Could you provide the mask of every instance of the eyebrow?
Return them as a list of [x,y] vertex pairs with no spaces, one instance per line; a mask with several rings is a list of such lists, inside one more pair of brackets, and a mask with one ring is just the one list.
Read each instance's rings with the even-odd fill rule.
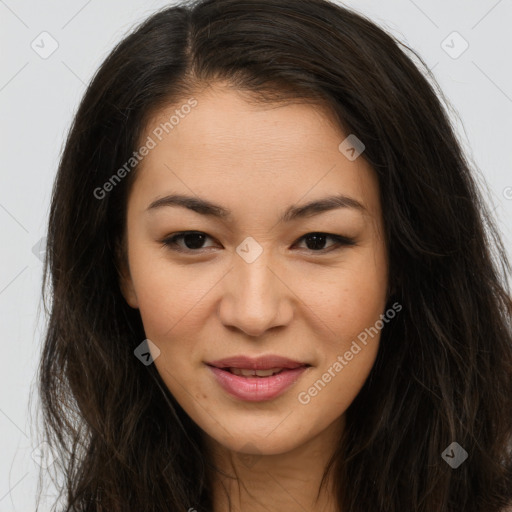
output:
[[[290,222],[299,218],[311,217],[322,213],[328,211],[341,208],[353,208],[363,213],[368,211],[362,203],[351,197],[341,194],[328,196],[302,205],[293,205],[287,208],[279,220],[279,222]],[[232,212],[228,209],[202,198],[184,195],[173,194],[154,200],[148,207],[146,211],[154,211],[160,208],[165,207],[174,206],[186,208],[202,215],[228,220],[232,218]]]

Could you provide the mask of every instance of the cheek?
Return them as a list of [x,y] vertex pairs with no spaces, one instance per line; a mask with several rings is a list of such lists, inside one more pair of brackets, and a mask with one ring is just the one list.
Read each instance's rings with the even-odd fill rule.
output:
[[[312,376],[300,389],[299,402],[310,411],[322,411],[325,415],[324,422],[333,421],[339,414],[347,409],[362,388],[373,366],[378,352],[381,330],[381,314],[385,314],[387,282],[387,265],[384,251],[377,252],[368,250],[349,260],[336,274],[336,280],[326,281],[323,287],[312,287],[309,296],[311,301],[309,305],[321,319],[323,324],[329,326],[331,332],[323,331],[326,335],[320,335],[317,340],[318,345],[319,363],[317,370]],[[333,340],[332,332],[336,335]]]
[[166,248],[145,240],[143,234],[138,234],[134,239],[129,253],[130,271],[143,324],[148,338],[163,342],[168,336],[173,336],[202,311],[208,299],[207,291],[213,288],[221,276],[222,272],[205,271],[206,267],[200,268],[185,264],[181,265],[171,261],[171,256]]
[[314,298],[317,302],[313,307],[320,311],[323,323],[329,325],[330,329],[336,336],[332,342],[333,337],[325,330],[325,335],[317,336],[319,364],[310,378],[305,380],[297,392],[297,399],[305,411],[318,419],[318,428],[327,426],[348,408],[360,391],[368,377],[375,362],[379,347],[381,332],[381,314],[384,314],[386,298],[385,289],[386,282],[379,273],[367,267],[367,273],[348,272],[341,277],[338,286],[333,286],[323,294],[317,293]]
[[156,339],[160,339],[163,333],[172,328],[174,317],[180,314],[180,309],[179,304],[183,304],[176,295],[176,276],[173,277],[173,284],[172,289],[166,276],[158,272],[158,268],[153,268],[148,270],[139,276],[134,276],[134,280],[137,292],[137,296],[139,304],[139,309],[147,335],[151,340],[151,335]]
[[[355,337],[368,326],[373,325],[384,311],[386,302],[387,280],[387,270],[385,257],[381,253],[377,255],[369,251],[363,251],[348,260],[334,272],[331,268],[326,277],[313,281],[307,278],[295,279],[296,289],[300,288],[299,296],[304,297],[304,301],[325,326],[329,327],[332,333],[336,333],[340,342]],[[328,339],[333,339],[329,334]]]

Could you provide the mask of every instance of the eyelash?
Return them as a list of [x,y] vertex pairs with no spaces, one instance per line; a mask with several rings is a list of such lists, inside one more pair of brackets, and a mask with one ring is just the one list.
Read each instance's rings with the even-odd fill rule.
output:
[[[353,238],[321,232],[311,232],[304,235],[296,241],[299,242],[311,235],[321,235],[334,240],[337,242],[338,247],[319,250],[306,249],[313,253],[325,254],[334,250],[338,250],[345,246],[352,246],[357,244]],[[190,234],[203,235],[209,238],[213,238],[205,233],[198,231],[183,231],[175,234],[162,240],[161,241],[162,245],[174,251],[189,254],[198,253],[203,249],[187,249],[177,248],[177,240],[181,239],[185,236]]]

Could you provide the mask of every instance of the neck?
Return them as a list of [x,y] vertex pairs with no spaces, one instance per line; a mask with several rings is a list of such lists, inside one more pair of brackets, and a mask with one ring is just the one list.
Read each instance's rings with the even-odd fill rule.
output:
[[222,445],[205,433],[205,442],[210,457],[217,470],[210,473],[213,495],[213,512],[294,512],[298,510],[302,512],[340,512],[334,495],[331,475],[320,491],[320,486],[323,475],[330,458],[339,442],[344,416],[306,443],[284,453],[265,454],[265,445],[264,440],[247,443],[245,453],[235,452]]

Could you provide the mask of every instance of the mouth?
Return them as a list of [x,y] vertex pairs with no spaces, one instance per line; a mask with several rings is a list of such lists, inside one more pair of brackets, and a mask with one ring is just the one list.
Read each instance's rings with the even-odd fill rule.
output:
[[250,378],[264,378],[279,374],[283,372],[302,367],[309,367],[310,365],[305,364],[303,365],[299,365],[293,368],[283,368],[257,369],[247,369],[235,367],[216,367],[222,370],[227,371],[234,375]]
[[255,359],[248,358],[244,356],[237,356],[227,359],[206,363],[212,372],[218,384],[231,396],[241,400],[254,402],[270,400],[279,396],[292,386],[312,364],[295,361],[278,356],[266,356]]

